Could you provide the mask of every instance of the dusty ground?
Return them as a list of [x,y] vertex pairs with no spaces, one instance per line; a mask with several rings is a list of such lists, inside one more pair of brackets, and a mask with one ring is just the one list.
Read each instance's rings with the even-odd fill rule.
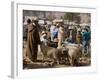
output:
[[[23,62],[23,68],[26,69],[30,69],[43,68],[55,68],[68,67],[72,67],[70,66],[68,60],[65,64],[65,62],[63,62],[58,65],[51,66],[52,64],[53,63],[47,60],[43,61],[43,57],[42,53],[38,52],[38,54],[37,61],[35,62],[30,62],[26,64],[27,63]],[[86,66],[90,66],[91,62],[90,55],[82,55],[80,58],[79,62],[78,63],[75,67]],[[26,41],[24,41],[23,52],[23,57],[25,55],[26,49]]]

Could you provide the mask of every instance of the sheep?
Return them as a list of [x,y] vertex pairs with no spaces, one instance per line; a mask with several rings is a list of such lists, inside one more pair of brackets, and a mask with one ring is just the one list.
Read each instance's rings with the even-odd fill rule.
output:
[[73,66],[77,65],[77,63],[81,55],[81,53],[82,47],[76,44],[74,45],[75,44],[71,45],[66,45],[66,47],[68,50],[68,58],[71,66]]
[[44,44],[42,41],[40,46],[41,50],[42,54],[43,52],[43,60],[47,58],[49,58],[49,62],[50,60],[52,62],[52,66],[56,64],[59,64],[58,53],[59,53],[57,48],[54,48]]

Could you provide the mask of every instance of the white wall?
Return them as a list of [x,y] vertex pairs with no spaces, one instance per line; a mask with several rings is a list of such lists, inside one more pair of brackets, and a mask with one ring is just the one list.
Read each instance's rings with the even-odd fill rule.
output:
[[[0,55],[1,53],[0,58],[0,80],[13,80],[10,78],[10,74],[11,60],[10,62],[11,58],[11,0],[1,0],[0,5]],[[99,37],[100,31],[100,14],[99,16],[100,12],[100,7],[99,2],[100,4],[99,0],[27,0],[28,1],[28,2],[32,1],[32,3],[44,4],[48,4],[63,5],[63,6],[66,5],[64,6],[69,5],[76,5],[76,6],[78,5],[86,7],[92,6],[97,7],[97,23],[98,21],[96,28],[97,26],[96,32],[97,30],[96,35],[98,36],[95,36],[97,40],[97,42],[96,43],[98,48],[97,49],[98,53],[95,54],[98,54],[98,72],[94,74],[95,73],[86,74],[82,74],[70,75],[58,76],[47,78],[49,77],[38,79],[40,80],[44,79],[49,80],[53,79],[51,80],[99,80],[100,68],[100,61],[99,63],[100,59],[99,60],[100,55],[99,51],[100,45],[99,47],[100,43],[100,35]],[[24,79],[27,80],[33,80],[28,78],[30,79]],[[23,79],[17,79],[20,80],[25,80]],[[23,2],[26,1],[26,0],[24,0],[23,1]],[[35,80],[37,79],[35,79],[34,78],[32,79]]]

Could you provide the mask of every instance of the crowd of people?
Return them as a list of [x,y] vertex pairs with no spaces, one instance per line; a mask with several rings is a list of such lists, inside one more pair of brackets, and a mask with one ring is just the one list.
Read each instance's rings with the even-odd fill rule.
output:
[[59,47],[63,44],[69,44],[67,43],[74,44],[82,45],[82,53],[85,54],[89,54],[90,52],[90,47],[91,37],[91,33],[90,26],[82,25],[82,26],[78,24],[77,25],[73,24],[64,25],[64,21],[62,20],[53,20],[51,25],[49,25],[45,22],[43,26],[41,28],[41,25],[39,25],[38,20],[37,16],[36,18],[35,16],[32,20],[30,19],[27,20],[27,40],[26,38],[27,44],[26,51],[26,55],[30,60],[34,62],[35,61],[37,60],[38,48],[38,46],[42,43],[40,42],[44,42],[45,45],[48,45],[55,48]]

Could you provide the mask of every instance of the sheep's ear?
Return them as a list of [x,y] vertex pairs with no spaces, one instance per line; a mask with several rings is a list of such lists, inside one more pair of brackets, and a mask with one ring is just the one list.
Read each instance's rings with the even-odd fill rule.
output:
[[65,47],[65,44],[60,45],[63,47]]

